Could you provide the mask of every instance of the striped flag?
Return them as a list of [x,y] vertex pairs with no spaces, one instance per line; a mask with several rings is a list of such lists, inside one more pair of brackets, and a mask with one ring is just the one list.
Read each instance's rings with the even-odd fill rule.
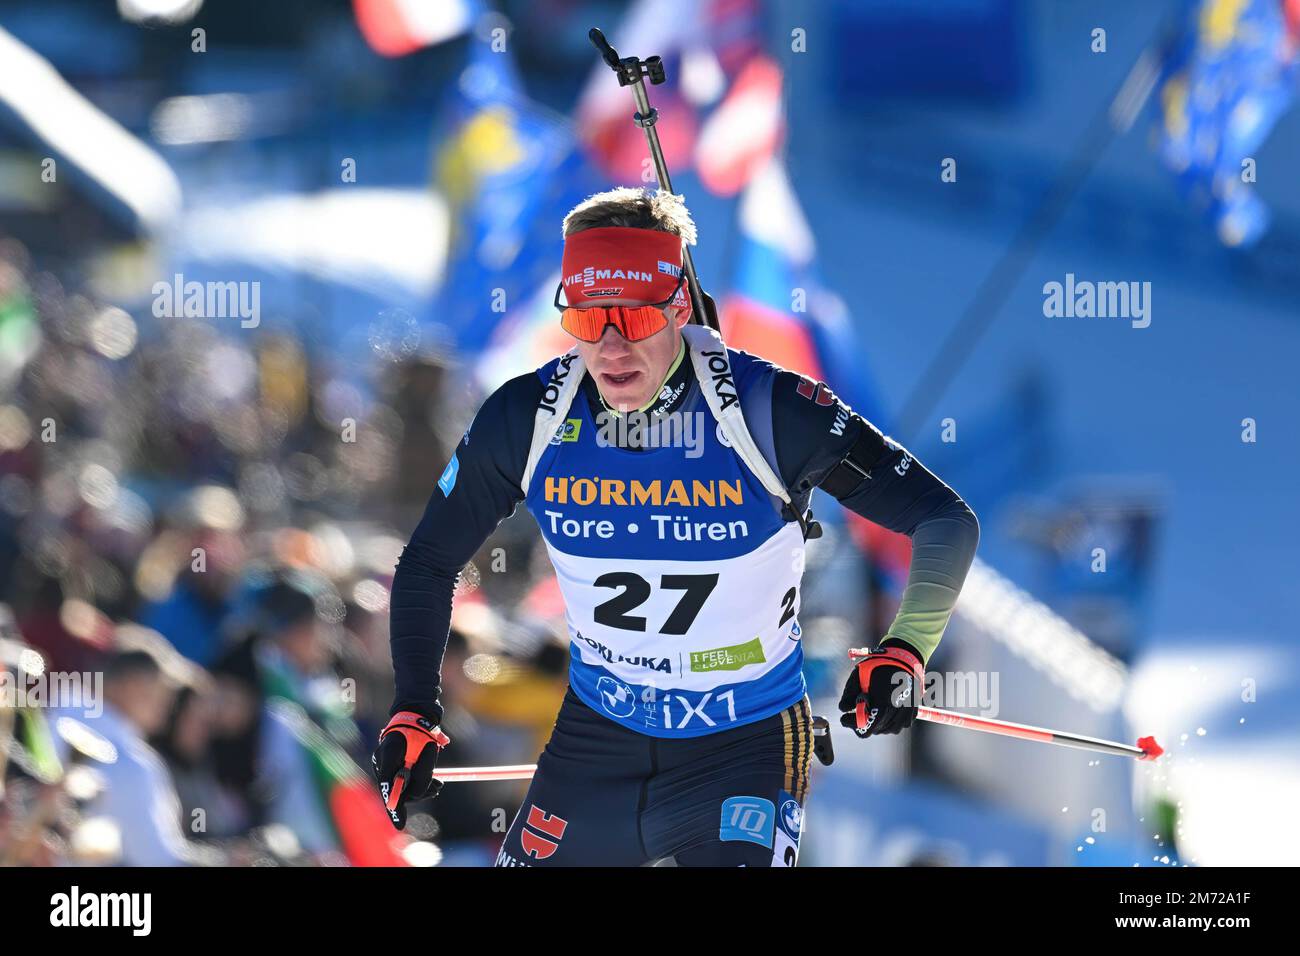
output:
[[468,31],[482,9],[479,0],[353,0],[354,14],[363,37],[374,51],[386,57],[399,57],[454,38]]
[[560,224],[566,211],[598,187],[570,123],[528,98],[509,53],[493,53],[486,42],[476,39],[470,46],[470,59],[439,114],[445,119],[433,139],[439,144],[433,185],[448,200],[454,225],[446,278],[431,307],[430,320],[450,329],[458,349],[477,354],[493,336],[498,323],[549,281],[563,251]]
[[785,126],[782,102],[783,75],[776,62],[763,55],[756,55],[742,68],[720,106],[709,115],[701,131],[695,150],[695,161],[701,181],[710,192],[723,196],[734,195],[747,185],[758,171],[772,159],[783,141]]
[[815,240],[781,161],[773,158],[755,173],[739,204],[740,243],[728,292],[723,297],[721,318],[723,339],[732,347],[748,350],[788,369],[832,384],[838,394],[863,416],[876,421],[881,411],[861,344],[856,341],[849,314],[842,300],[822,284],[815,271]]
[[[621,56],[662,56],[668,81],[653,87],[652,104],[665,119],[656,129],[669,170],[679,171],[689,164],[697,135],[698,115],[682,84],[682,67],[687,51],[698,47],[700,32],[700,5],[698,0],[638,0],[609,40]],[[575,125],[589,153],[604,175],[618,184],[641,185],[655,181],[643,132],[633,124],[634,102],[628,90],[619,86],[606,63],[598,61],[593,67],[575,110]]]

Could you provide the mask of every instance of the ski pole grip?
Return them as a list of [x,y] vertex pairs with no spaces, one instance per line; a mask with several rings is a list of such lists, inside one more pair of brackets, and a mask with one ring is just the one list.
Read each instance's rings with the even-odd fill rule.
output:
[[607,65],[616,70],[620,69],[620,61],[616,52],[608,42],[603,33],[599,28],[594,27],[589,30],[588,36],[590,40],[600,53]]
[[834,761],[834,754],[830,724],[827,718],[823,716],[813,716],[812,721],[813,745],[814,756],[825,766],[830,766]]

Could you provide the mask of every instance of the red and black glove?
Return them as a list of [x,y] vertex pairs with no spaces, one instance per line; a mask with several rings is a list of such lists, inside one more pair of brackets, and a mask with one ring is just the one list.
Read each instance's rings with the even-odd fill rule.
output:
[[839,705],[842,726],[852,729],[861,737],[885,734],[896,734],[911,726],[916,718],[920,697],[924,690],[924,667],[921,657],[902,641],[892,640],[874,650],[850,649],[849,655],[856,663],[846,683]]
[[394,714],[379,736],[379,743],[372,754],[372,767],[387,811],[395,827],[400,831],[405,827],[408,801],[436,796],[443,785],[432,777],[439,751],[451,741],[434,722],[418,713],[404,710]]

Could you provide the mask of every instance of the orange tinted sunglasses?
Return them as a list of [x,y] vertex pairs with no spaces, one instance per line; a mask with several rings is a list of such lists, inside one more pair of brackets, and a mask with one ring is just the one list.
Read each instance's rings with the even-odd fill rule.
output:
[[566,332],[583,341],[594,343],[601,339],[606,328],[612,324],[628,341],[638,341],[652,336],[667,326],[668,318],[665,309],[672,304],[680,291],[685,277],[683,269],[672,294],[661,302],[639,306],[593,306],[579,308],[562,304],[560,298],[563,288],[563,283],[557,286],[553,304],[561,314],[561,326]]

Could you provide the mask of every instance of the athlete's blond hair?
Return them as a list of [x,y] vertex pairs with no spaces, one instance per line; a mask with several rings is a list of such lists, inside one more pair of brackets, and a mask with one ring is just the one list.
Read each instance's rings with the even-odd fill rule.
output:
[[563,235],[567,236],[591,228],[611,226],[651,229],[680,236],[688,246],[696,243],[696,227],[682,196],[657,189],[653,191],[639,187],[617,187],[588,197],[573,208],[563,219]]

